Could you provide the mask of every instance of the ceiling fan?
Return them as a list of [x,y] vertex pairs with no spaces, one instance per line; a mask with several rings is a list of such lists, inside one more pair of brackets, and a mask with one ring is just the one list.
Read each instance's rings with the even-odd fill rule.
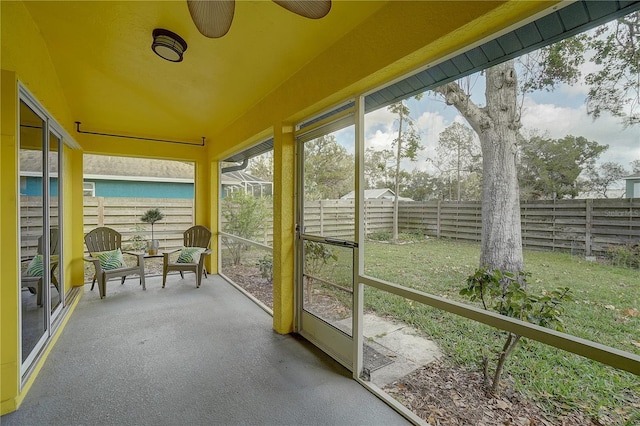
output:
[[[235,8],[235,0],[187,0],[188,8],[192,18],[197,28],[205,36],[211,38],[218,38],[224,36],[230,29],[234,14]],[[272,0],[273,2],[289,11],[301,16],[312,19],[319,19],[327,15],[331,8],[331,0]]]

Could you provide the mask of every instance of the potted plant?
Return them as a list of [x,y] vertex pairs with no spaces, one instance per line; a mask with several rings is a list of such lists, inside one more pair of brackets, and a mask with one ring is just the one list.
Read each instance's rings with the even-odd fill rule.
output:
[[153,226],[154,228],[154,223],[164,218],[164,214],[157,208],[147,210],[141,218],[141,222],[150,223],[151,225],[151,230],[152,236],[151,241],[148,242],[148,253],[151,255],[156,255],[158,250],[159,245],[159,241],[154,238],[154,233]]

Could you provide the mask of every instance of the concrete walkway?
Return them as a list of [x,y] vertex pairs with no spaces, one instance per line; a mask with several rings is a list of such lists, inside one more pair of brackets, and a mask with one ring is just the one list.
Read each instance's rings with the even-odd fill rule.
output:
[[[392,321],[370,314],[364,314],[363,319],[363,335],[368,345],[391,361],[387,364],[370,372],[370,381],[381,388],[422,367],[441,357],[442,353],[436,343],[421,336],[417,330],[402,323]],[[334,324],[340,329],[347,330],[351,328],[351,317]]]
[[18,411],[3,416],[0,421],[2,425],[276,425],[408,425],[405,419],[351,378],[351,373],[307,342],[291,335],[281,336],[272,331],[272,318],[220,277],[211,276],[196,290],[193,274],[185,274],[184,281],[176,274],[168,278],[167,288],[162,289],[160,277],[148,278],[146,291],[141,291],[137,279],[131,278],[122,285],[115,279],[107,284],[107,298],[100,300],[97,289],[89,292],[89,286],[43,368]]

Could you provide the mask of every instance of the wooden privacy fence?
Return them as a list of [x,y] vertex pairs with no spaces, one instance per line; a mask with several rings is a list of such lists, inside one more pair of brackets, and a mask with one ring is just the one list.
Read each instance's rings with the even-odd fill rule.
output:
[[[525,248],[548,251],[565,251],[588,256],[606,253],[609,245],[630,244],[640,243],[640,199],[597,199],[593,200],[565,200],[526,202],[521,203],[522,236]],[[441,201],[415,202],[399,202],[399,219],[398,224],[400,232],[421,234],[441,238],[447,238],[479,242],[481,238],[481,202],[445,202]],[[352,238],[355,219],[355,205],[353,200],[324,200],[305,203],[305,232],[340,238]],[[391,232],[393,224],[393,202],[389,200],[366,200],[364,211],[365,233],[369,235],[378,232]]]
[[[605,254],[609,245],[640,243],[640,199],[622,199],[566,200],[526,202],[521,203],[522,232],[523,244],[526,248],[549,251],[566,251],[587,256]],[[149,208],[159,208],[166,217],[154,225],[154,237],[160,241],[161,250],[181,247],[183,231],[193,225],[193,199],[122,198],[112,197],[84,197],[84,233],[98,226],[109,226],[123,234],[124,244],[130,244],[137,234],[146,240],[151,238],[151,227],[139,219]],[[481,202],[456,202],[431,201],[427,202],[399,202],[399,231],[407,233],[417,233],[428,236],[473,241],[481,241]],[[305,202],[305,232],[346,239],[354,239],[355,209],[354,200],[324,200]],[[38,236],[42,233],[42,211],[40,197],[21,197],[21,242],[23,256],[35,254]],[[389,200],[365,200],[365,233],[391,232],[393,224],[393,202]],[[273,240],[272,224],[268,225],[259,239],[262,244],[271,245]],[[57,206],[51,204],[51,224],[57,221]]]
[[[21,258],[30,257],[34,256],[37,252],[39,238],[43,232],[43,218],[42,197],[28,196],[20,196],[20,232]],[[50,204],[50,214],[49,219],[51,226],[56,226],[58,222],[58,201],[56,197],[51,197]]]
[[305,201],[304,218],[304,233],[354,240],[355,218],[355,205],[353,200],[319,200],[315,201]]
[[123,247],[131,246],[134,236],[141,236],[144,241],[151,239],[151,225],[141,222],[140,218],[148,209],[157,208],[164,214],[164,219],[155,223],[153,228],[154,238],[160,241],[160,250],[166,250],[181,247],[183,243],[183,232],[194,224],[194,201],[190,199],[164,198],[133,198],[111,197],[84,197],[84,230],[85,234],[95,228],[101,226],[106,226],[115,229],[123,235]]
[[[587,200],[566,200],[525,202],[521,203],[522,238],[524,247],[532,249],[548,251],[567,251],[588,256],[604,254],[609,246],[629,243],[634,244],[640,242],[640,199],[592,199]],[[400,202],[399,215],[399,228],[406,232],[416,232],[431,236],[474,241],[480,241],[482,223],[480,202],[423,202]]]
[[[609,246],[629,243],[634,244],[640,242],[640,199],[597,199],[593,200],[568,200],[525,202],[521,203],[522,239],[525,248],[548,251],[564,251],[588,256],[604,254]],[[481,202],[446,202],[442,201],[414,202],[399,202],[399,232],[414,233],[440,238],[446,238],[479,242],[481,238]],[[353,239],[355,223],[355,200],[322,200],[305,202],[305,233],[329,236],[334,238]],[[366,200],[364,208],[364,223],[366,235],[382,232],[391,232],[393,225],[393,202],[389,200]],[[270,225],[264,232],[264,244],[272,244],[272,229]]]

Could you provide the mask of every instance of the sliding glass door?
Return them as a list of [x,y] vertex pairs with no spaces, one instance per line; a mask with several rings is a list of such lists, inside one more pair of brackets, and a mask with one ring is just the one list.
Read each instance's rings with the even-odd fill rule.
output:
[[19,153],[20,175],[20,238],[21,260],[21,328],[22,358],[23,366],[30,364],[33,357],[46,338],[48,327],[48,309],[44,309],[46,298],[43,291],[48,285],[49,277],[44,271],[49,260],[42,251],[44,241],[45,219],[45,199],[43,193],[45,170],[45,120],[23,101],[20,101],[20,148]]
[[61,208],[62,184],[61,180],[62,160],[62,139],[59,133],[55,130],[49,117],[27,93],[21,90],[21,96],[19,114],[19,187],[20,279],[18,284],[20,289],[21,347],[22,375],[27,373],[51,334],[52,324],[60,313],[64,302],[62,269],[62,219]]

